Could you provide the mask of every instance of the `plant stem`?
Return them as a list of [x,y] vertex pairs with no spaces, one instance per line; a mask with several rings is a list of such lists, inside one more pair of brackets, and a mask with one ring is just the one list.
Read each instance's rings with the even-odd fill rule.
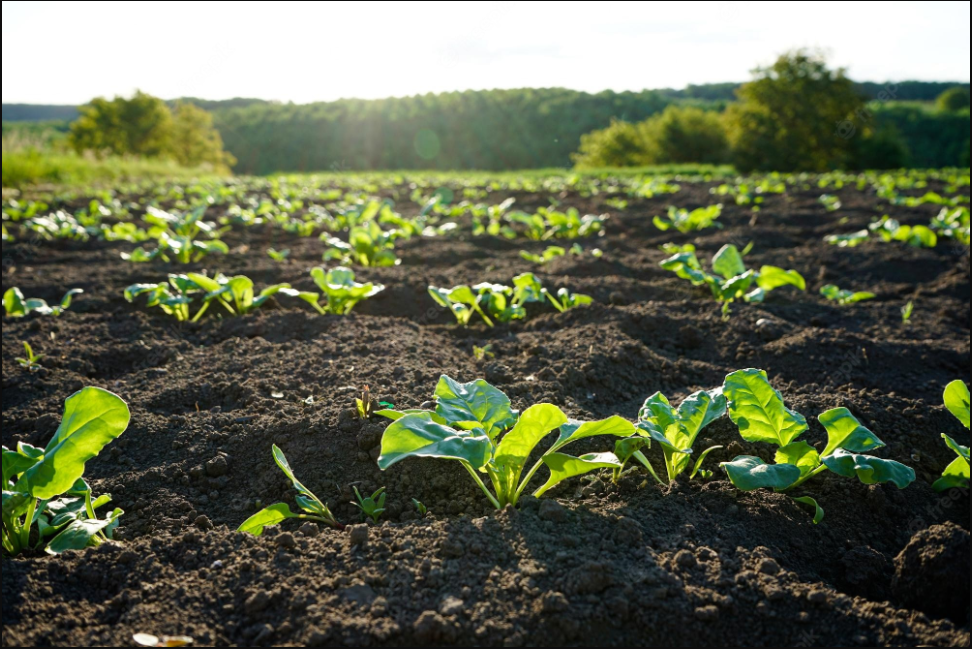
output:
[[29,547],[29,541],[30,533],[37,504],[37,500],[32,497],[28,508],[24,526],[21,530],[20,541],[19,546],[21,549]]
[[795,483],[786,489],[781,491],[788,491],[800,486],[812,478],[828,470],[827,465],[821,464],[818,468],[808,474],[800,479]]
[[502,508],[499,502],[490,492],[472,466],[464,461],[461,463],[470,474],[490,501],[493,506],[498,510],[502,509]]

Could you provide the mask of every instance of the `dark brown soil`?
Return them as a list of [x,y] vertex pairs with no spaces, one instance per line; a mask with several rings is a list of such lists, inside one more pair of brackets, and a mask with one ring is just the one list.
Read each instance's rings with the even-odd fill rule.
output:
[[[533,268],[518,253],[544,245],[466,237],[403,243],[401,268],[359,271],[359,278],[383,282],[389,289],[347,318],[320,317],[287,301],[245,318],[180,325],[124,301],[121,291],[133,282],[160,281],[171,268],[132,265],[118,258],[128,244],[4,244],[3,286],[54,301],[70,286],[87,291],[63,317],[3,321],[2,441],[45,444],[57,427],[64,399],[84,384],[109,388],[130,402],[133,424],[121,439],[88,466],[87,478],[125,510],[120,544],[57,558],[30,556],[2,562],[3,646],[130,646],[132,634],[187,635],[214,646],[969,646],[969,492],[934,493],[930,485],[954,457],[941,441],[944,432],[967,446],[970,434],[942,406],[942,389],[954,379],[969,380],[969,250],[947,242],[930,251],[877,242],[846,251],[821,243],[826,234],[855,231],[886,212],[907,223],[926,222],[938,209],[890,207],[869,192],[842,191],[843,210],[829,215],[817,202],[820,191],[769,197],[756,222],[746,208],[727,206],[722,228],[691,237],[658,233],[649,220],[673,202],[686,207],[711,203],[707,185],[687,185],[675,196],[636,202],[609,222],[607,238],[583,243],[606,251],[603,260],[562,258],[538,273],[546,285],[591,294],[598,304],[563,314],[536,309],[525,323],[463,330],[427,296],[426,286],[501,281]],[[482,376],[510,394],[516,408],[551,401],[576,418],[636,415],[643,400],[658,389],[674,399],[721,384],[726,374],[743,367],[765,368],[791,405],[811,420],[810,443],[826,438],[815,417],[829,408],[847,406],[889,445],[883,456],[915,466],[919,480],[905,492],[824,475],[806,485],[828,513],[820,526],[788,497],[771,493],[739,494],[718,469],[712,481],[657,487],[644,476],[570,483],[543,503],[528,500],[519,511],[493,512],[459,467],[435,462],[406,462],[382,474],[374,462],[384,423],[362,423],[348,413],[362,387],[400,407],[420,407],[443,372],[466,382]],[[806,294],[784,288],[762,305],[737,305],[728,324],[705,293],[659,269],[661,243],[695,242],[706,261],[722,244],[755,242],[749,265],[771,264],[800,270],[811,284]],[[259,507],[293,497],[269,452],[274,442],[287,453],[298,475],[348,523],[360,523],[351,491],[389,488],[387,523],[371,529],[367,545],[352,547],[349,533],[286,525],[258,540],[232,531]],[[208,262],[208,269],[311,289],[308,269],[320,262],[321,244],[263,229],[231,234],[232,255]],[[724,444],[710,466],[742,454],[768,455],[769,449],[743,443],[728,419],[707,428],[698,445]],[[817,293],[825,283],[878,293],[878,300],[847,308],[827,303]],[[24,340],[45,356],[43,371],[29,376],[15,362]],[[557,198],[584,211],[612,211],[596,200],[568,194]],[[292,249],[291,261],[277,265],[263,254],[269,246]],[[900,308],[912,299],[916,307],[911,326],[902,325]],[[496,358],[478,363],[472,348],[488,344]],[[522,209],[546,204],[546,196],[520,196]],[[417,521],[411,498],[427,504],[431,517]],[[933,568],[914,568],[930,555]]]

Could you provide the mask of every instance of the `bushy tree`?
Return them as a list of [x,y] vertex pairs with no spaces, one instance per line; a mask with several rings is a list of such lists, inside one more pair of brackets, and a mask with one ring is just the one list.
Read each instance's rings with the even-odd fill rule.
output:
[[949,89],[943,93],[937,98],[936,103],[937,108],[942,111],[953,112],[970,108],[970,88],[958,86]]
[[650,164],[642,125],[615,120],[607,128],[582,135],[579,152],[573,155],[576,168],[589,169],[616,167],[635,167]]
[[223,150],[223,142],[219,132],[213,127],[213,118],[211,114],[191,103],[181,102],[175,108],[171,140],[171,154],[178,163],[184,166],[196,166],[207,164],[216,167],[232,167],[235,163],[233,156]]
[[171,159],[185,166],[209,165],[222,170],[233,164],[234,159],[223,151],[223,143],[219,132],[213,127],[212,115],[190,103],[179,103],[174,114],[163,100],[139,91],[132,98],[118,97],[114,99],[97,98],[80,108],[80,116],[70,127],[69,142],[78,153],[92,152],[98,155],[134,156],[148,158]]
[[802,50],[781,56],[771,67],[754,71],[754,80],[741,87],[737,92],[738,102],[729,106],[726,116],[728,132],[735,165],[741,171],[799,171],[822,172],[844,166],[849,162],[853,148],[853,139],[868,119],[864,100],[842,70],[829,70],[824,57]]
[[643,137],[647,150],[647,158],[650,164],[674,164],[695,163],[718,164],[727,163],[729,156],[729,146],[721,114],[690,106],[682,107],[672,105],[662,113],[650,118],[642,125]]
[[118,97],[112,100],[97,98],[80,108],[80,117],[71,125],[70,142],[79,153],[89,151],[99,154],[130,155],[149,157],[161,157],[169,151],[173,121],[171,112],[163,101],[139,91],[132,98]]

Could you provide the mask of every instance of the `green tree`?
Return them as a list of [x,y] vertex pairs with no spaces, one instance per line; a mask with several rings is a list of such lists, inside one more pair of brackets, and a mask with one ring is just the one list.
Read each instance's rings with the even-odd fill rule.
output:
[[937,108],[941,111],[953,112],[970,108],[970,88],[958,86],[949,89],[943,93],[937,98],[936,103]]
[[802,50],[781,56],[773,66],[754,71],[754,80],[741,87],[737,93],[738,101],[727,109],[726,120],[735,165],[741,171],[800,171],[821,172],[845,166],[851,158],[855,133],[867,123],[868,116],[863,99],[843,70],[830,70],[821,56]]
[[211,114],[193,104],[180,102],[176,107],[172,127],[170,151],[174,159],[183,166],[192,166],[209,165],[221,169],[233,166],[235,162],[233,156],[223,150],[223,142],[219,133],[213,126],[213,118]]
[[112,100],[97,98],[80,108],[80,116],[70,127],[69,142],[78,153],[90,151],[98,155],[130,155],[146,158],[171,159],[184,166],[191,167],[207,165],[223,172],[235,163],[235,159],[223,151],[223,141],[218,131],[214,128],[212,115],[191,103],[178,103],[174,113],[162,100],[138,91],[132,98],[118,97]]
[[649,164],[647,143],[644,137],[644,130],[641,125],[615,120],[607,128],[582,135],[579,152],[572,156],[577,168],[588,169],[615,167],[635,167]]
[[170,151],[173,120],[171,112],[163,101],[139,91],[131,98],[117,97],[112,100],[97,98],[80,108],[80,117],[72,124],[69,137],[71,144],[79,153],[90,151],[97,154],[132,155],[148,157],[163,157]]
[[721,114],[694,107],[681,107],[672,105],[668,107],[664,112],[648,119],[642,126],[649,164],[676,164],[693,163],[722,164],[728,162],[729,154],[729,145]]

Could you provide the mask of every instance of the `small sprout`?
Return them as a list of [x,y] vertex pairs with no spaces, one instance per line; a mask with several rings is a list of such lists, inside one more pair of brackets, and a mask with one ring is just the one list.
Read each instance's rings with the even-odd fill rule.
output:
[[383,487],[367,498],[363,498],[356,486],[354,490],[357,502],[352,504],[359,508],[366,519],[370,519],[373,523],[378,524],[380,518],[386,511],[384,507],[386,499],[385,487]]
[[428,509],[423,503],[416,499],[412,499],[412,503],[421,518],[426,518],[428,514]]
[[[958,456],[956,460],[946,468],[941,478],[933,485],[936,492],[943,492],[954,488],[968,489],[970,478],[970,455],[969,448],[961,446],[947,434],[942,436],[949,448]],[[963,381],[957,380],[947,386],[944,395],[945,404],[948,410],[968,429],[970,425],[970,396],[969,389]]]
[[824,241],[829,244],[842,248],[854,248],[859,246],[868,241],[870,235],[868,230],[863,230],[855,233],[842,235],[830,235],[825,237]]
[[29,343],[25,342],[23,343],[26,358],[16,358],[16,361],[25,369],[30,372],[35,372],[43,368],[38,362],[43,358],[43,355],[35,355]]
[[877,297],[874,293],[868,292],[854,292],[847,290],[843,290],[834,285],[826,285],[821,289],[820,293],[828,300],[837,302],[841,306],[846,306],[874,299]]
[[908,302],[901,310],[903,324],[909,325],[914,312],[914,302]]
[[242,524],[238,530],[256,536],[262,536],[266,527],[276,526],[287,520],[294,519],[321,523],[338,530],[343,530],[344,526],[338,522],[326,504],[315,495],[297,479],[286,457],[279,447],[272,446],[274,460],[281,470],[291,482],[297,492],[296,501],[302,513],[294,513],[286,503],[278,503],[260,511]]
[[150,634],[135,634],[132,638],[136,645],[146,647],[184,647],[194,644],[194,639],[186,636],[162,636],[161,638]]
[[361,397],[356,399],[356,406],[360,419],[365,420],[370,419],[373,413],[372,400],[369,386],[365,386]]
[[268,256],[273,260],[277,262],[285,262],[289,257],[292,252],[288,249],[279,252],[272,248],[267,251]]
[[476,360],[481,362],[485,360],[490,360],[495,358],[495,353],[492,351],[493,347],[490,343],[483,347],[473,346],[473,354]]

